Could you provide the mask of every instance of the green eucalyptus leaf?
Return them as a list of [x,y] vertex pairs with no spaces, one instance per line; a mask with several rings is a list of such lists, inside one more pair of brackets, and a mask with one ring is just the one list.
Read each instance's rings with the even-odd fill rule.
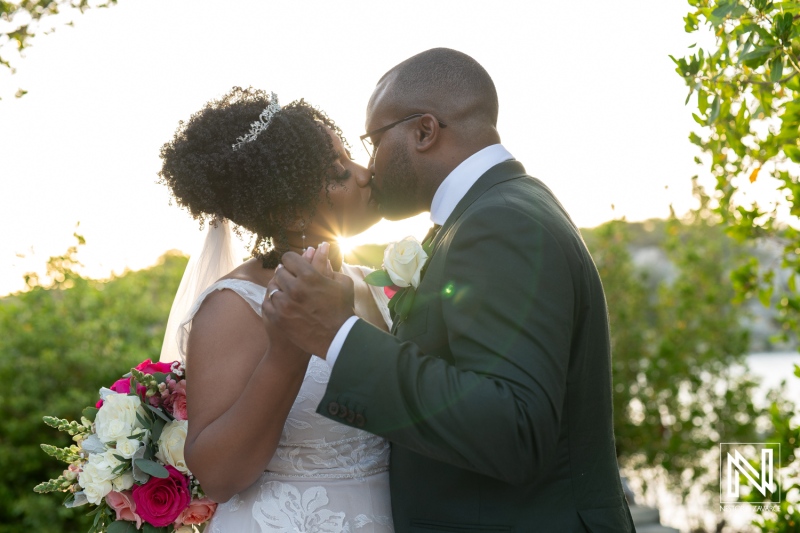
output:
[[167,533],[168,529],[165,527],[156,527],[144,521],[143,526],[141,531],[144,533]]
[[149,404],[145,404],[150,411],[165,422],[171,422],[172,420],[171,418],[160,409]]
[[135,465],[142,471],[151,476],[158,478],[167,478],[170,474],[164,466],[154,461],[146,459],[135,459]]
[[[136,525],[134,522],[130,522],[123,520],[118,520],[110,523],[108,527],[108,533],[137,533]],[[150,526],[146,521],[142,526]]]
[[[134,522],[118,520],[113,522],[109,525],[107,529],[107,533],[136,533],[138,531]],[[144,523],[143,526],[147,526],[150,524]]]
[[140,413],[142,412],[137,411],[136,416],[137,420],[139,423],[143,428],[143,429],[150,430],[152,426],[152,420],[148,417],[145,416]]

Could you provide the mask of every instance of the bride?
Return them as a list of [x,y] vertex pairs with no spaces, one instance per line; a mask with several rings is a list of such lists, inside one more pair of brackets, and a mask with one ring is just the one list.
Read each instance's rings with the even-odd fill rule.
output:
[[[286,531],[353,532],[392,532],[388,477],[389,444],[381,438],[319,416],[315,412],[331,373],[326,361],[300,351],[279,332],[264,326],[260,314],[266,288],[285,250],[299,251],[310,261],[316,245],[326,248],[338,238],[362,232],[381,218],[371,197],[370,173],[350,159],[341,131],[324,113],[301,100],[280,108],[276,96],[258,90],[235,88],[219,100],[212,101],[179,127],[172,140],[162,147],[161,181],[170,187],[173,198],[195,218],[223,230],[227,221],[254,235],[253,257],[231,271],[202,292],[180,325],[179,353],[187,360],[187,394],[189,427],[184,451],[187,465],[210,498],[221,503],[206,531],[210,533]],[[368,270],[343,264],[339,249],[330,245],[331,266],[354,279],[356,290],[355,313],[385,330],[390,323],[383,289],[366,285],[363,279]]]

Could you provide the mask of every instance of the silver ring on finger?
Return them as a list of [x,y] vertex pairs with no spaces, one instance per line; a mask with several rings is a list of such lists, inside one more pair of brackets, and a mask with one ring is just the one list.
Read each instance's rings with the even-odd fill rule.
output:
[[270,302],[272,301],[272,297],[273,297],[275,293],[280,292],[280,290],[281,289],[277,288],[272,290],[268,293],[268,298]]

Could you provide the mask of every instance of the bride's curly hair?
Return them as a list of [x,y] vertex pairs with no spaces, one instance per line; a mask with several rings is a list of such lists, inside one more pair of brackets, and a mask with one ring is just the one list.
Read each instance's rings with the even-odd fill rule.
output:
[[238,137],[248,134],[250,126],[270,103],[270,96],[265,91],[235,87],[223,97],[209,102],[186,122],[181,121],[172,140],[163,145],[160,152],[162,163],[159,182],[168,185],[178,205],[187,209],[202,225],[226,218],[235,224],[238,234],[242,228],[253,234],[251,255],[260,259],[265,268],[276,268],[282,253],[288,249],[286,227],[298,221],[304,212],[313,214],[321,190],[329,184],[332,177],[331,168],[337,157],[332,141],[325,128],[329,128],[348,146],[341,131],[325,113],[301,100],[286,105],[274,115],[268,127],[253,140],[233,149]]

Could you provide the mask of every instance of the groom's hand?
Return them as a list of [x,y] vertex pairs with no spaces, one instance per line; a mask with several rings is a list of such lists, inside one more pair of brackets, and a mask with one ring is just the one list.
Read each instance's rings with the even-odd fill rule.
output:
[[282,256],[283,268],[279,267],[267,287],[267,295],[262,304],[263,315],[270,325],[282,331],[292,342],[305,351],[325,358],[329,347],[338,330],[347,319],[354,315],[354,293],[353,282],[349,277],[333,272],[328,261],[329,247],[328,243],[322,243],[310,262],[296,253],[288,252]]

